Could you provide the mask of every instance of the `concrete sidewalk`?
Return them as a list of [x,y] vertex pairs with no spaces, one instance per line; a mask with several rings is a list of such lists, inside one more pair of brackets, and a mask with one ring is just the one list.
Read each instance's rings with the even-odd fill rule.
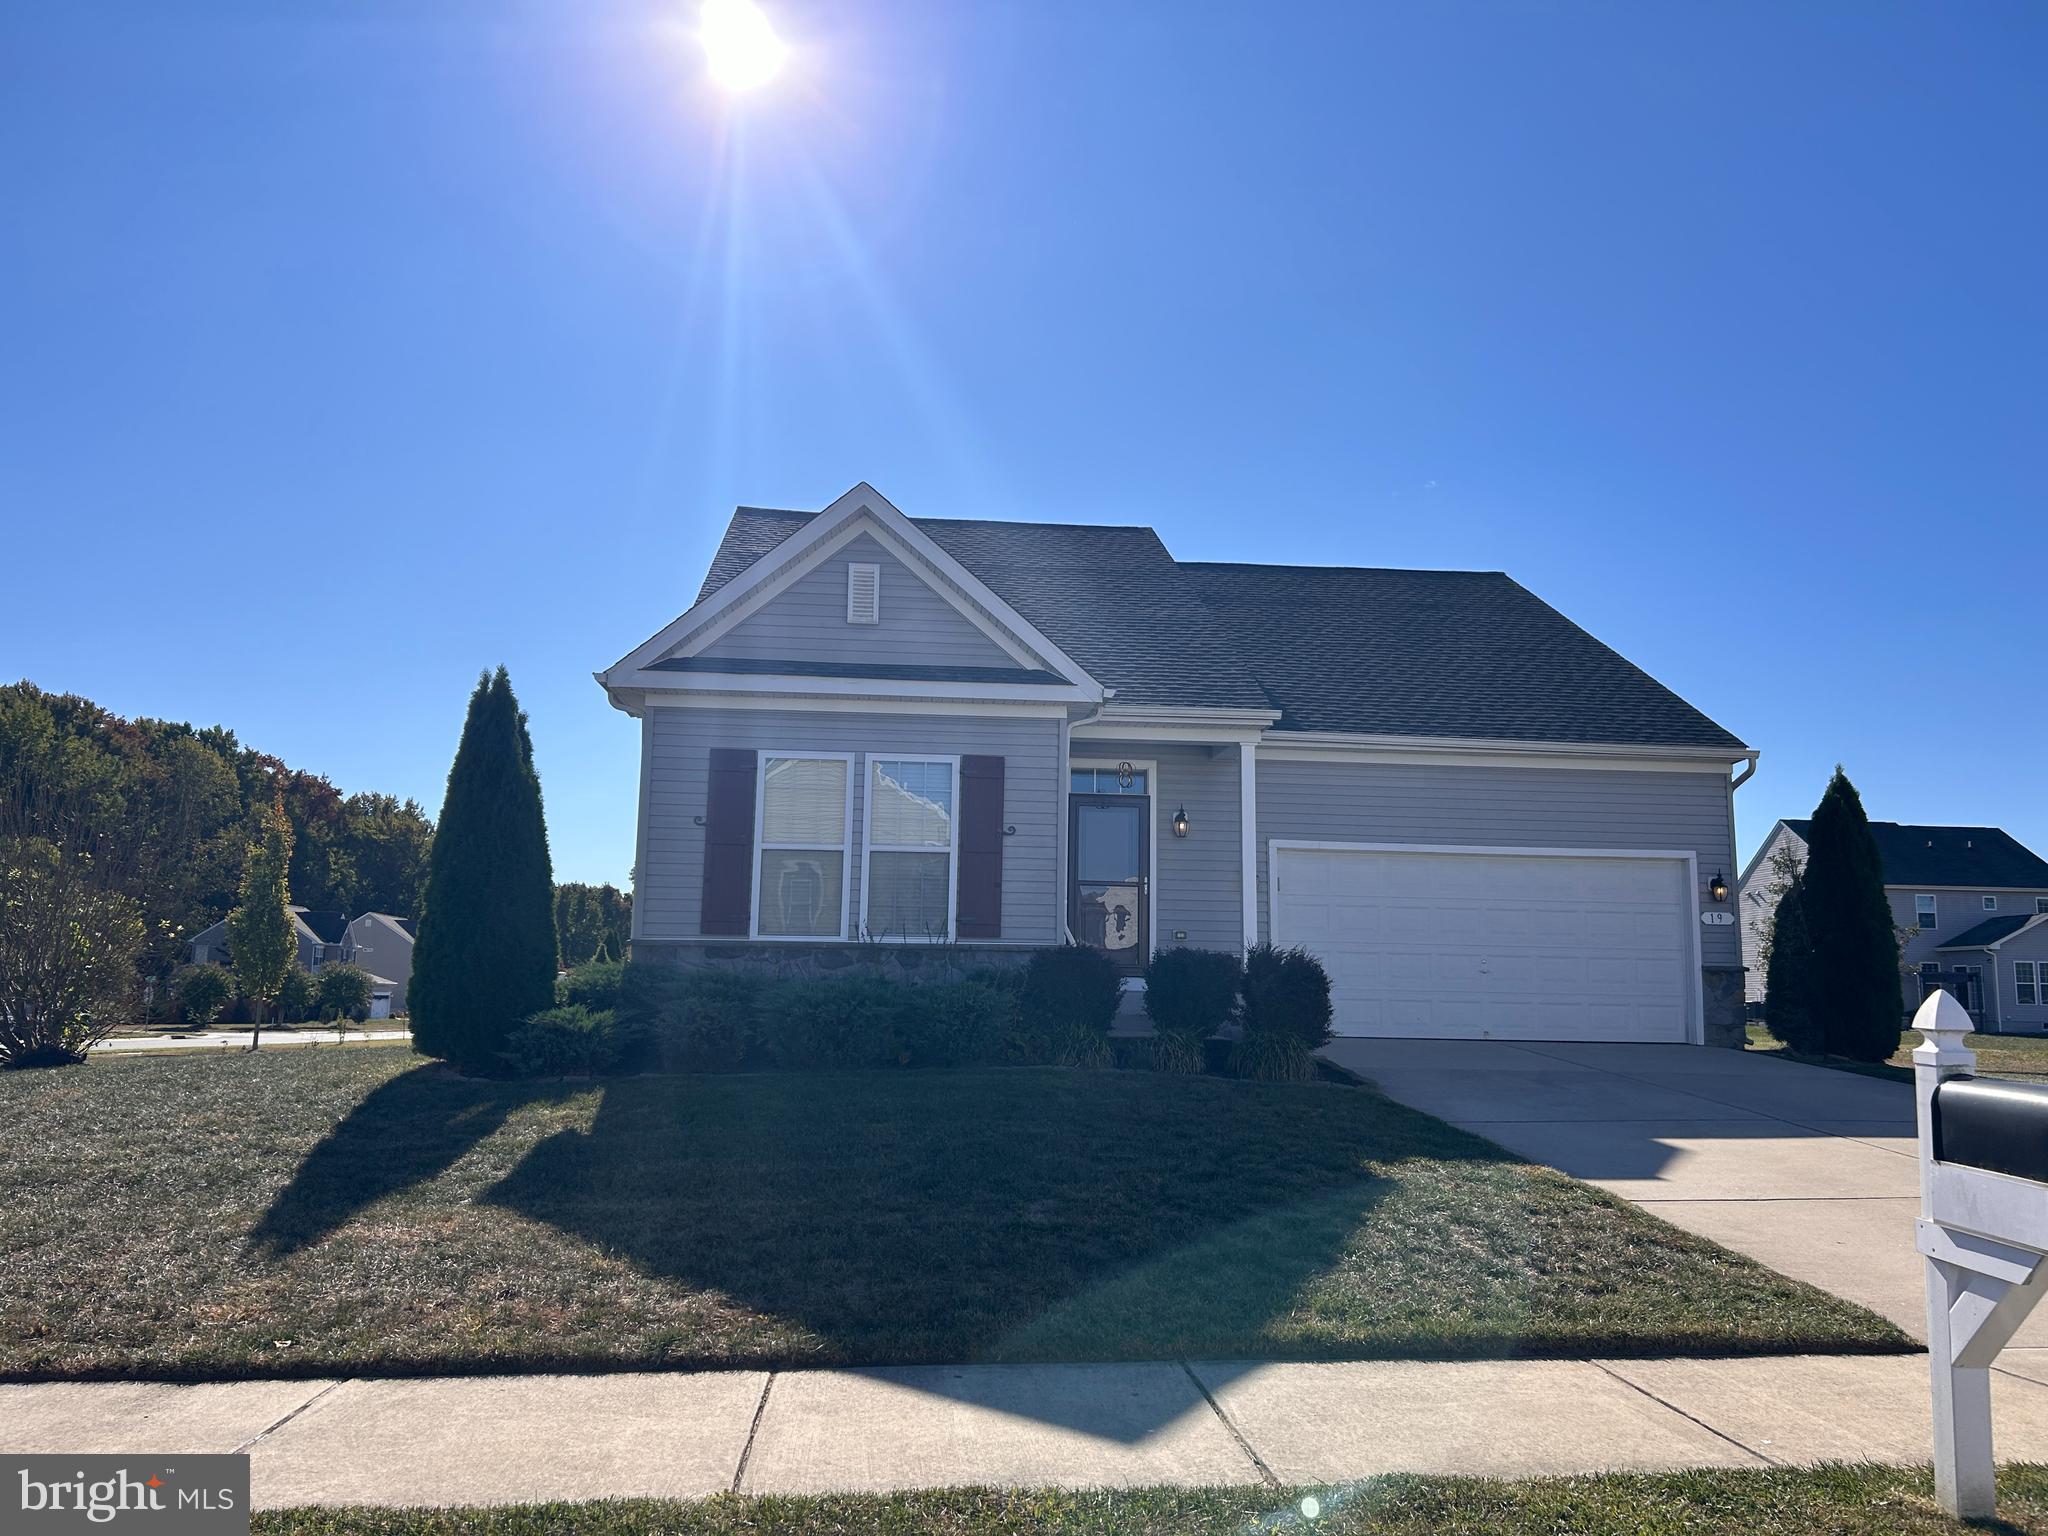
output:
[[[207,1031],[161,1036],[125,1036],[108,1038],[91,1045],[90,1051],[116,1053],[213,1049],[247,1049],[251,1038],[249,1030],[233,1031]],[[411,1039],[409,1029],[351,1029],[345,1036],[333,1030],[305,1029],[278,1030],[265,1028],[259,1049],[370,1041],[381,1042]]]
[[[302,1504],[481,1504],[609,1497],[900,1489],[964,1484],[1106,1486],[1339,1482],[1398,1471],[1513,1477],[1597,1471],[1802,1464],[1843,1458],[1918,1463],[1930,1459],[1926,1357],[1809,1356],[1739,1360],[1285,1363],[1161,1362],[1125,1365],[1001,1366],[234,1383],[190,1386],[122,1383],[0,1386],[0,1453],[249,1451],[257,1508]],[[2001,1458],[2048,1459],[2048,1377],[2028,1368],[1993,1373]]]
[[[1880,1314],[1920,1340],[1925,1336],[1924,1266],[1914,1246],[1919,1187],[1912,1090],[1906,1083],[1782,1061],[1770,1054],[1686,1046],[1344,1039],[1325,1049],[1336,1063],[1376,1082],[1389,1096],[1637,1203],[1659,1217]],[[2048,1311],[2025,1324],[2005,1361],[2048,1363]]]

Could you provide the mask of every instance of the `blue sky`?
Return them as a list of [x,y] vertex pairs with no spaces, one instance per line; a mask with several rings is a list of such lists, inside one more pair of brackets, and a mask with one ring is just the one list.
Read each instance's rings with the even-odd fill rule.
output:
[[0,671],[136,713],[214,723],[341,784],[438,799],[476,672],[503,660],[531,714],[560,877],[624,880],[632,857],[637,735],[589,678],[686,606],[732,504],[818,506],[865,478],[910,514],[1152,523],[1181,557],[1504,569],[1764,751],[1737,804],[1745,855],[1777,816],[1806,813],[1839,759],[1878,818],[1998,823],[2048,853],[2041,611],[2048,603],[2048,201],[2048,10],[2031,3],[1246,5],[762,0],[794,52],[782,79],[735,104],[706,82],[690,5],[621,0],[14,2],[0,12],[0,549]]

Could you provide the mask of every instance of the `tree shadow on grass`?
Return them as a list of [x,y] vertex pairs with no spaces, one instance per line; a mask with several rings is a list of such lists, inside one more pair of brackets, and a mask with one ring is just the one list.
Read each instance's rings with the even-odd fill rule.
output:
[[[1378,1096],[1335,1087],[1252,1097],[1238,1084],[1163,1081],[1150,1074],[929,1073],[632,1080],[610,1083],[591,1127],[549,1136],[484,1198],[624,1256],[644,1271],[803,1330],[821,1359],[840,1361],[1171,1358],[1192,1337],[1258,1339],[1261,1325],[1308,1279],[1335,1261],[1386,1185],[1361,1165],[1386,1150]],[[1182,1249],[1200,1273],[1172,1262]]]
[[251,1248],[271,1258],[285,1258],[324,1239],[377,1200],[436,1178],[505,1124],[512,1113],[529,1104],[554,1101],[589,1088],[565,1083],[501,1082],[460,1078],[440,1065],[422,1065],[385,1082],[371,1092],[311,1150],[250,1235]]

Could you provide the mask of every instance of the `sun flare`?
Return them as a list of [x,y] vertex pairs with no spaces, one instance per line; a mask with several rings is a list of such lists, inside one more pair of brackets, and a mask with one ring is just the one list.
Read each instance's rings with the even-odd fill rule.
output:
[[789,50],[754,0],[704,0],[700,15],[700,35],[712,78],[726,90],[737,93],[753,90],[771,81],[780,71]]

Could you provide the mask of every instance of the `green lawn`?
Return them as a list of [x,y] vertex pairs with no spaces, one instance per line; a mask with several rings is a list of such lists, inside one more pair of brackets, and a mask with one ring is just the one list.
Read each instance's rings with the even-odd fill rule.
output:
[[882,1536],[1250,1536],[1253,1532],[1326,1533],[1330,1536],[1957,1536],[1966,1529],[2048,1534],[2048,1469],[2015,1466],[2000,1472],[2001,1519],[1995,1527],[1962,1527],[1937,1510],[1928,1472],[1862,1467],[1612,1475],[1509,1483],[1405,1476],[1381,1478],[1333,1489],[1142,1490],[1109,1492],[947,1490],[883,1496],[717,1498],[694,1502],[639,1501],[457,1510],[295,1510],[256,1514],[253,1536]]
[[[2048,1077],[2048,1037],[1970,1033],[1964,1037],[1964,1044],[1978,1054],[1978,1071],[1986,1076],[2023,1077]],[[1911,1080],[1911,1052],[1921,1041],[1918,1031],[1905,1029],[1900,1047],[1886,1063],[1862,1063],[1838,1057],[1816,1057],[1789,1052],[1757,1022],[1747,1025],[1748,1049],[1778,1053],[1790,1060],[1907,1081]]]
[[917,1361],[1743,1352],[1907,1348],[1892,1325],[1362,1088],[1047,1069],[632,1078],[605,1082],[493,1083],[460,1079],[393,1046],[93,1061],[82,1067],[0,1076],[0,1376],[161,1377]]

